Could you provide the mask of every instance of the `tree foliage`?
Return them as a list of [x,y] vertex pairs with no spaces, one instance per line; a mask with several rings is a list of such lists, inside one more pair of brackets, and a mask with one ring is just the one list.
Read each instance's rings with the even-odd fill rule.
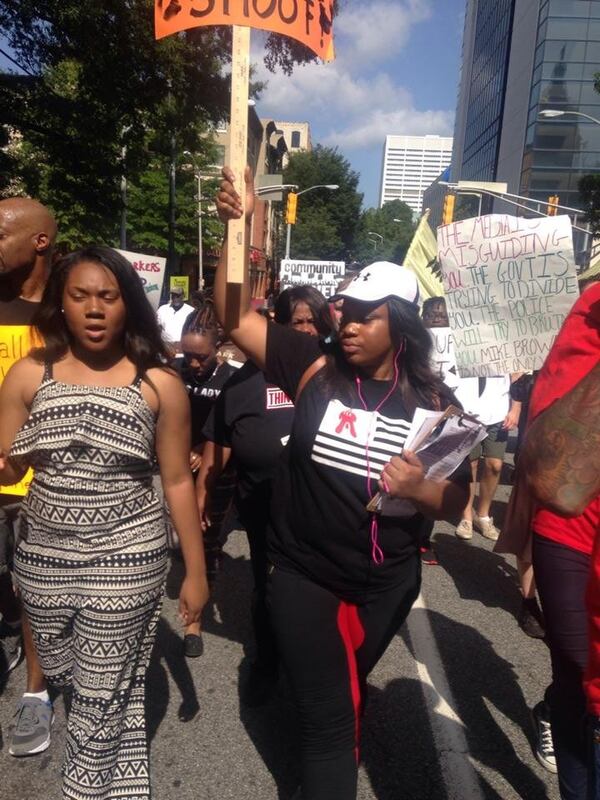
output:
[[[158,193],[144,196],[149,216],[151,206],[162,207],[161,169],[151,178],[151,171],[172,154],[190,150],[205,164],[210,163],[207,133],[212,125],[228,115],[231,28],[201,27],[156,41],[153,28],[153,0],[2,0],[0,7],[0,35],[11,48],[3,54],[14,62],[14,72],[0,74],[0,106],[4,109],[0,121],[17,140],[18,146],[3,149],[1,158],[2,180],[0,189],[5,195],[17,186],[51,206],[60,221],[60,238],[67,247],[89,240],[116,241],[120,214],[120,183],[123,172],[134,186]],[[271,68],[280,67],[290,72],[295,62],[309,60],[313,56],[276,35],[268,37],[266,61]],[[161,238],[155,226],[138,236],[157,241]],[[163,223],[166,235],[167,215]]]
[[[169,160],[163,157],[155,160],[139,177],[135,183],[128,186],[127,219],[128,249],[151,254],[158,254],[166,252],[168,245],[167,231],[165,221],[168,217],[169,191]],[[182,255],[198,253],[198,205],[196,176],[189,164],[180,163],[176,172],[176,195],[177,223],[175,235],[176,252]],[[202,238],[205,251],[218,249],[223,236],[223,226],[219,221],[213,208],[213,198],[216,192],[217,180],[202,181]],[[153,203],[148,203],[148,197],[153,197]]]
[[318,185],[328,184],[339,186],[338,190],[316,189],[298,198],[298,208],[297,223],[293,226],[291,254],[293,258],[347,260],[352,252],[362,203],[362,194],[357,190],[359,177],[351,168],[349,163],[336,149],[317,145],[313,150],[292,154],[284,170],[283,179],[284,184],[296,184],[299,191]]
[[405,203],[398,199],[385,203],[383,207],[366,209],[361,216],[356,237],[354,251],[354,259],[359,263],[364,265],[375,260],[384,260],[396,263],[402,263],[415,230],[412,209]]
[[596,174],[590,174],[582,177],[579,182],[578,187],[580,195],[586,215],[586,220],[590,226],[593,235],[596,236],[600,234],[600,175]]

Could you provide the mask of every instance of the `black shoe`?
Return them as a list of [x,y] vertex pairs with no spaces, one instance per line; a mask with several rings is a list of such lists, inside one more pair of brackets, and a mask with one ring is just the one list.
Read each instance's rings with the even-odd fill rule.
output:
[[276,687],[277,683],[277,671],[272,668],[266,668],[255,661],[251,666],[243,683],[240,690],[240,698],[242,703],[246,706],[251,708],[261,706],[267,703]]
[[535,741],[534,750],[536,758],[544,768],[553,773],[557,773],[557,767],[554,749],[551,726],[549,718],[549,709],[544,701],[540,701],[532,710],[532,719],[535,731]]
[[518,616],[518,624],[526,635],[532,638],[541,639],[545,638],[545,624],[542,611],[539,606],[536,598],[523,598],[520,610]]
[[193,634],[188,634],[184,636],[184,654],[186,658],[196,658],[202,656],[204,651],[203,640],[201,635]]
[[439,561],[433,548],[429,545],[430,546],[426,546],[420,547],[420,554],[421,562],[426,565],[438,565]]

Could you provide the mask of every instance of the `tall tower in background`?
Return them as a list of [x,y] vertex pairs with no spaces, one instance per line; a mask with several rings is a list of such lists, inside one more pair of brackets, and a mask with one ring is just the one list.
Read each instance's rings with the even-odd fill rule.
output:
[[387,135],[385,141],[380,198],[380,206],[391,200],[399,199],[409,205],[415,214],[421,213],[423,193],[449,164],[452,152],[452,138],[434,135],[418,136],[409,136]]

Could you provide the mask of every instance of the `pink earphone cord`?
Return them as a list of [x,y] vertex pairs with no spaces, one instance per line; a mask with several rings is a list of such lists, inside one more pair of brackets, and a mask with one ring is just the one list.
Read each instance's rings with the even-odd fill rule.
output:
[[[382,564],[385,558],[384,553],[378,542],[378,522],[376,512],[371,512],[372,516],[370,530],[370,536],[372,548],[372,560],[378,566]],[[394,359],[394,380],[391,388],[385,396],[371,413],[374,415],[379,411],[395,390],[397,386],[399,378],[399,374],[398,359],[404,349],[404,343],[398,350]],[[366,444],[367,478],[367,491],[370,500],[373,496],[373,492],[371,488],[371,468],[369,452],[369,441],[371,433],[371,426],[369,429]],[[360,377],[356,374],[355,379],[357,387],[357,393],[364,410],[368,412],[368,408],[362,393],[361,382]]]

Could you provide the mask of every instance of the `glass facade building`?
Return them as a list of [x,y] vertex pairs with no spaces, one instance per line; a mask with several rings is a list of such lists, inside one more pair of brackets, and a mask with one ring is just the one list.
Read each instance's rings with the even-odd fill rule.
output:
[[461,180],[493,181],[496,177],[496,166],[500,139],[511,39],[514,5],[514,0],[480,0],[477,4],[469,88],[462,160]]
[[[522,167],[520,193],[538,199],[544,199],[553,194],[559,195],[561,204],[577,208],[581,206],[578,193],[578,183],[583,175],[600,172],[600,124],[568,112],[584,113],[600,119],[600,95],[595,89],[595,73],[600,72],[600,0],[543,0],[540,4]],[[564,116],[543,119],[538,114],[545,109],[565,112]]]

